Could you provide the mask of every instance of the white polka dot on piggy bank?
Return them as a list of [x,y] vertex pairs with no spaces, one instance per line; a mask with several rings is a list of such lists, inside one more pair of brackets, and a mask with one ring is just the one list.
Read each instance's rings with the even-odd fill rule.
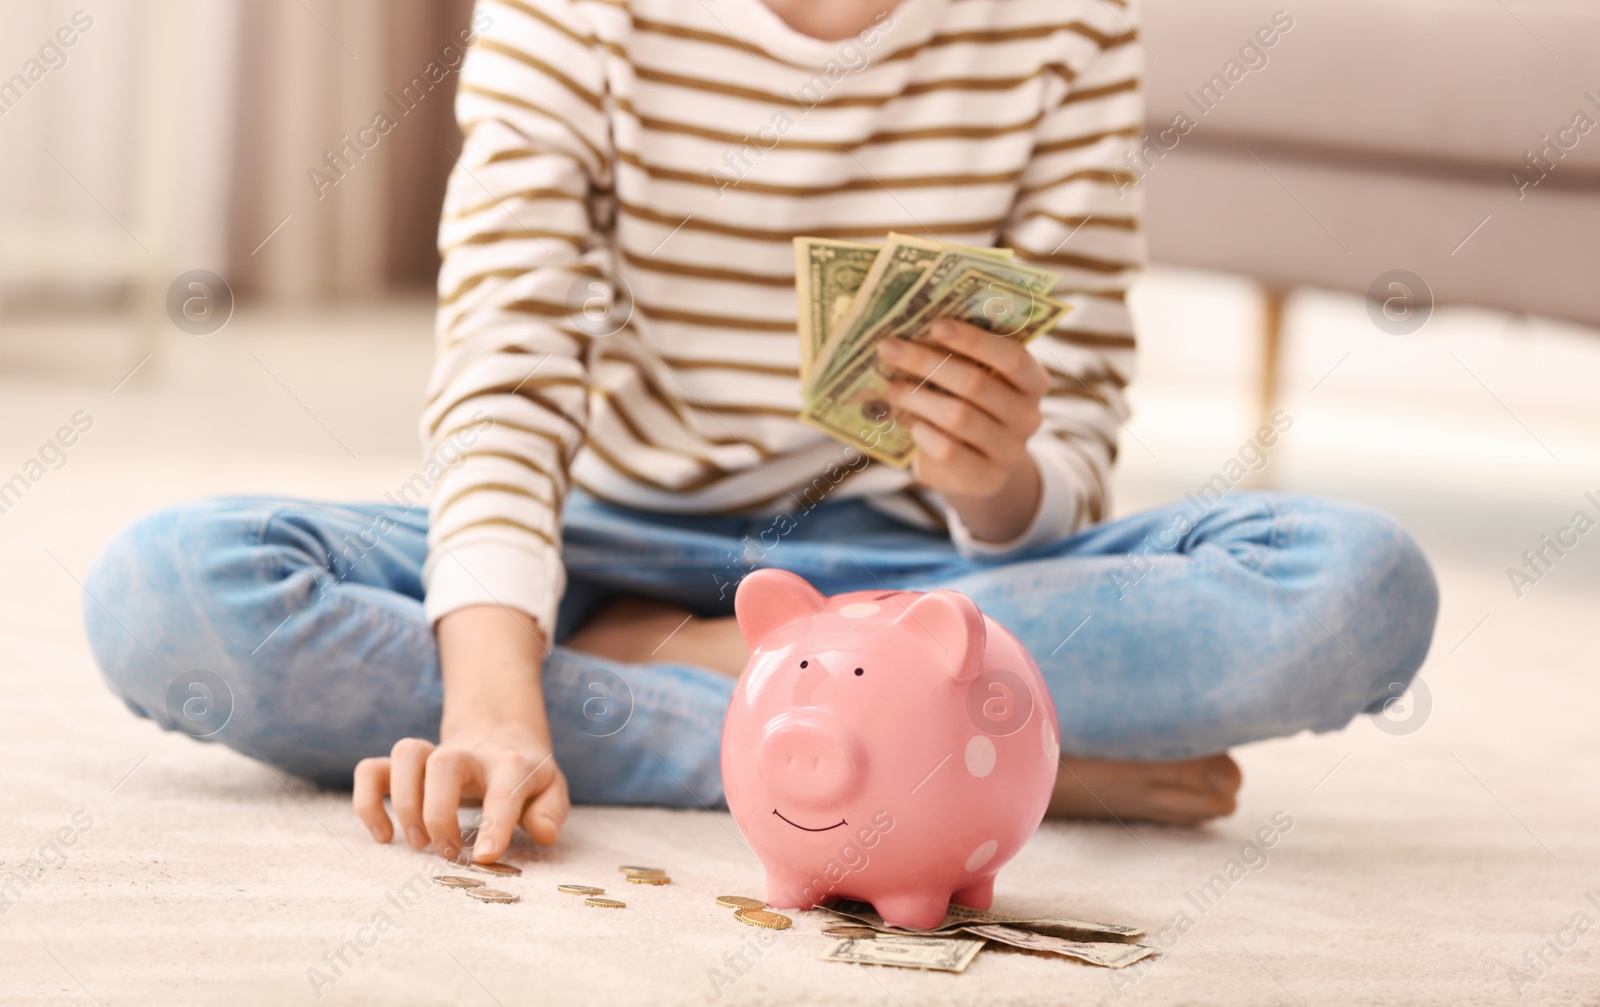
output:
[[888,922],[905,927],[933,927],[943,919],[949,901],[981,909],[991,906],[995,876],[1038,828],[1055,781],[1058,738],[1055,706],[1035,663],[1015,637],[957,592],[862,591],[827,598],[794,573],[764,568],[745,576],[735,597],[736,614],[751,656],[729,706],[722,739],[722,776],[729,809],[765,869],[766,903],[778,908],[806,908],[846,896],[870,901]]

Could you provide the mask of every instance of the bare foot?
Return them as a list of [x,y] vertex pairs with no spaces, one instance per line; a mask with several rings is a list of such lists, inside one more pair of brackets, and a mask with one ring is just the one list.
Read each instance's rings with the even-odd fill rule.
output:
[[1144,762],[1097,760],[1063,756],[1047,814],[1053,817],[1133,820],[1188,825],[1233,813],[1243,776],[1235,762],[1225,752],[1203,758],[1168,762]]
[[748,661],[748,653],[734,617],[701,618],[678,606],[625,594],[600,606],[563,644],[569,648],[626,663],[668,662],[697,665],[737,678]]

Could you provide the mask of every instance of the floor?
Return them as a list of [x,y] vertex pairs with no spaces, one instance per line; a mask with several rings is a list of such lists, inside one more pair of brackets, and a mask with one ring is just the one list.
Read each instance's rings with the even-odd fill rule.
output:
[[[1341,733],[1256,744],[1237,752],[1247,780],[1238,813],[1201,830],[1049,823],[999,878],[997,907],[1142,925],[1165,952],[1149,964],[1117,973],[1016,953],[987,951],[961,976],[819,963],[821,914],[805,914],[767,950],[712,898],[759,889],[756,863],[724,813],[578,808],[559,848],[517,847],[519,905],[481,905],[440,887],[406,890],[428,859],[398,846],[375,847],[337,793],[320,792],[216,746],[203,746],[131,718],[100,684],[78,624],[78,581],[101,545],[133,516],[176,499],[225,491],[375,498],[414,469],[413,421],[430,350],[424,303],[330,313],[247,310],[210,338],[167,334],[145,347],[111,323],[43,321],[0,325],[0,480],[22,469],[61,424],[93,424],[0,518],[0,704],[10,715],[0,745],[0,989],[7,1004],[726,1003],[1267,1005],[1271,1004],[1600,1004],[1600,683],[1593,621],[1600,596],[1600,537],[1583,537],[1518,596],[1505,572],[1580,511],[1600,517],[1600,342],[1563,326],[1444,311],[1409,338],[1375,335],[1358,300],[1308,292],[1291,303],[1284,407],[1295,424],[1253,479],[1260,484],[1360,498],[1392,510],[1414,529],[1437,564],[1444,595],[1438,634],[1418,687],[1385,721],[1363,718]],[[1175,497],[1219,472],[1248,436],[1254,303],[1238,283],[1157,271],[1137,291],[1143,367],[1117,479],[1121,510]],[[627,912],[591,911],[553,885],[614,882],[622,862],[668,866],[673,885],[629,891]],[[1265,859],[1218,897],[1200,892],[1264,825],[1292,821]]]

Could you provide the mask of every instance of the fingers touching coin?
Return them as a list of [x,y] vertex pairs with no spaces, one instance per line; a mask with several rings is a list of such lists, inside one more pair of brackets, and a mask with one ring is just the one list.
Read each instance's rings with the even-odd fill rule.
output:
[[433,750],[426,759],[423,805],[424,824],[437,852],[448,858],[455,858],[463,847],[457,814],[464,791],[471,787],[474,793],[482,793],[478,760],[461,748],[440,747]]
[[459,746],[437,745],[423,739],[409,738],[396,743],[389,756],[364,759],[355,768],[352,806],[377,842],[389,843],[396,833],[383,799],[390,795],[395,819],[408,844],[419,850],[433,846],[440,855],[455,859],[465,844],[456,814],[464,798],[483,797],[483,817],[470,854],[480,862],[494,862],[509,846],[514,828],[520,823],[539,845],[554,844],[570,810],[570,799],[566,781],[549,752],[539,757],[506,750],[491,754]]
[[[565,781],[550,754],[536,762],[521,756],[507,755],[496,760],[489,766],[483,804],[486,826],[480,830],[473,855],[478,861],[494,861],[508,846],[515,827],[520,821],[538,844],[553,845],[569,804]],[[560,808],[552,826],[535,825],[535,817],[548,817],[552,805]]]

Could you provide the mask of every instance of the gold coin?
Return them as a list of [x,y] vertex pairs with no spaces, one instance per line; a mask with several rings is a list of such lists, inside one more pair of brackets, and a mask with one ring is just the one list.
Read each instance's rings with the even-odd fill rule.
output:
[[433,879],[435,883],[447,887],[463,889],[476,888],[484,885],[484,882],[476,879],[458,876],[441,875]]
[[830,926],[822,929],[821,934],[838,938],[852,938],[863,939],[874,938],[878,937],[878,932],[867,927],[847,926]]
[[716,902],[725,907],[737,909],[761,909],[765,908],[766,903],[752,898],[734,895],[717,896]]
[[635,866],[625,865],[618,868],[619,872],[629,875],[666,875],[665,869],[653,867]]
[[671,878],[663,875],[647,875],[629,874],[626,879],[630,883],[638,884],[659,885],[670,884]]
[[735,911],[735,915],[740,921],[749,925],[778,930],[788,929],[793,922],[790,918],[782,914],[764,909],[741,908]]
[[570,894],[591,895],[603,894],[605,890],[602,888],[578,884],[562,884],[557,886],[558,891]]
[[467,889],[466,894],[483,902],[498,903],[514,903],[520,901],[520,896],[503,890],[484,887]]
[[627,904],[619,900],[591,897],[585,900],[585,904],[589,906],[607,908],[624,908]]

